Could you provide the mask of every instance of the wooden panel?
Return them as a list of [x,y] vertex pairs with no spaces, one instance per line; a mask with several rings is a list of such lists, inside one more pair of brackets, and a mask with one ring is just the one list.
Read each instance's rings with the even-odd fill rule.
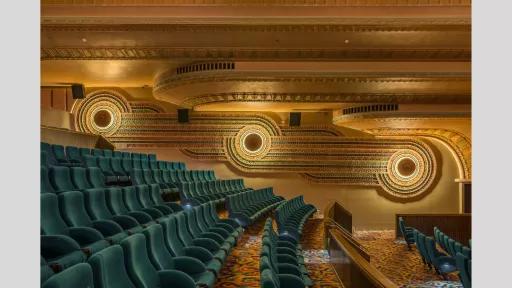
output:
[[41,106],[43,108],[51,108],[52,104],[52,93],[51,89],[49,89],[41,88],[41,92],[40,96]]
[[52,108],[65,111],[67,107],[67,100],[66,89],[64,88],[60,88],[62,89],[51,89],[53,90],[52,103]]
[[344,234],[340,229],[331,229],[328,233],[328,250],[331,258],[331,262],[336,272],[344,287],[351,288],[372,288],[376,287],[383,288],[393,288],[398,286],[391,281],[371,264],[368,258],[367,260],[359,254],[348,241],[347,237],[351,237],[351,234]]
[[333,216],[333,220],[350,233],[352,233],[352,228],[353,230],[352,223],[352,214],[340,204],[336,201],[333,207],[334,211]]
[[396,233],[397,237],[401,236],[398,225],[398,217],[403,217],[407,227],[408,226],[413,227],[425,234],[429,236],[433,236],[433,230],[436,226],[449,236],[465,245],[468,245],[468,240],[471,239],[471,214],[396,214],[395,224],[396,222]]
[[97,135],[62,129],[50,127],[45,127],[41,126],[41,141],[46,142],[52,144],[58,144],[66,146],[72,146],[94,148],[109,149],[114,150],[114,145],[100,135]]
[[464,183],[463,186],[463,212],[466,213],[471,213],[472,211],[472,187],[471,183]]

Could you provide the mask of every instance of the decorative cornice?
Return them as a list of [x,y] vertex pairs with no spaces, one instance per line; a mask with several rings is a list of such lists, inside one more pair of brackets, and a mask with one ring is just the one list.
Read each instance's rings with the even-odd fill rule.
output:
[[295,60],[301,60],[330,61],[334,60],[353,61],[447,61],[460,62],[471,61],[471,49],[465,48],[440,49],[436,48],[431,49],[417,48],[409,49],[365,48],[349,49],[345,48],[327,49],[299,49],[277,48],[273,49],[257,48],[213,47],[132,47],[127,46],[123,47],[41,47],[41,60],[126,60],[159,59],[230,60],[258,60],[262,61]]
[[357,120],[366,119],[377,119],[378,122],[381,119],[402,120],[414,119],[423,118],[435,119],[458,118],[471,118],[471,112],[458,112],[454,111],[440,112],[434,111],[430,112],[400,111],[383,111],[379,112],[365,112],[349,114],[340,114],[333,117],[333,123],[342,123],[349,122]]
[[246,102],[246,103],[255,102],[278,103],[372,103],[403,103],[418,104],[422,103],[437,104],[447,103],[454,104],[466,104],[471,102],[470,94],[443,94],[421,93],[320,93],[267,93],[248,92],[244,93],[219,93],[202,95],[195,97],[187,98],[180,106],[192,108],[201,105],[215,103]]
[[403,0],[399,1],[393,0],[331,0],[267,0],[263,1],[259,0],[96,0],[92,1],[88,0],[41,0],[41,6],[57,6],[61,5],[80,6],[174,6],[188,6],[192,5],[197,6],[289,6],[327,6],[358,7],[363,6],[367,7],[384,6],[400,7],[404,6],[421,7],[425,6],[446,7],[471,6],[471,0],[450,0],[446,1],[432,0]]

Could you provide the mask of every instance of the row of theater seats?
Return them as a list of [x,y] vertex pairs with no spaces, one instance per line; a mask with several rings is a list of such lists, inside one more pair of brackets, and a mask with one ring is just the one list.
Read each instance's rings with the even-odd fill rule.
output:
[[[101,188],[62,192],[58,195],[50,193],[41,194],[41,253],[44,260],[41,269],[51,267],[52,273],[42,273],[42,281],[44,287],[71,287],[54,284],[59,281],[83,276],[57,276],[61,273],[68,273],[88,270],[73,268],[78,264],[87,261],[91,265],[94,278],[94,287],[159,287],[173,283],[174,287],[213,287],[215,279],[232,248],[244,230],[233,219],[220,219],[212,202],[183,211],[180,206],[174,203],[166,203],[161,199],[158,185],[137,185],[139,186]],[[164,283],[158,275],[162,273],[166,275]],[[50,275],[57,272],[55,276]]]
[[292,237],[298,241],[300,240],[302,234],[302,230],[307,219],[318,210],[311,204],[305,204],[302,195],[297,197],[290,199],[278,206],[275,212],[275,218],[278,225],[278,230],[280,235],[286,234]]
[[[430,269],[433,267],[436,273],[442,275],[445,279],[447,274],[457,272],[462,283],[465,288],[471,287],[471,248],[463,245],[450,237],[436,227],[434,229],[434,238],[426,235],[415,228],[406,226],[404,219],[399,217],[398,222],[400,230],[408,246],[415,244],[424,264]],[[445,251],[439,251],[436,245],[438,245]]]
[[284,236],[278,236],[273,228],[272,219],[268,218],[265,223],[262,239],[262,246],[260,254],[260,287],[265,288],[294,287],[298,288],[303,287],[312,286],[313,282],[309,276],[304,263],[301,246],[292,238]]
[[180,170],[186,170],[185,163],[179,162],[157,161],[155,154],[134,153],[110,150],[108,149],[89,148],[70,146],[65,147],[61,145],[41,142],[41,152],[45,152],[45,159],[44,163],[55,166],[81,166],[85,165],[85,161],[88,156],[133,160],[131,165],[123,168],[128,169],[130,166],[139,169],[157,169]]
[[255,222],[254,221],[271,211],[285,199],[283,197],[274,195],[273,189],[270,187],[252,191],[239,193],[239,194],[227,196],[226,207],[229,213],[229,218],[234,219],[244,227],[245,227]]
[[242,179],[233,179],[229,180],[219,180],[195,182],[180,182],[178,183],[180,194],[180,199],[183,205],[196,206],[208,202],[214,202],[215,204],[224,203],[227,196],[253,190],[254,189],[245,187]]

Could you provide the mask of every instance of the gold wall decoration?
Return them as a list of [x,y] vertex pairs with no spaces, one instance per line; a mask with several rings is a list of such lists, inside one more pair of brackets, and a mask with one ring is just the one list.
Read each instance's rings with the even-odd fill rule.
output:
[[85,99],[76,101],[72,108],[72,112],[75,118],[75,122],[80,131],[90,133],[106,136],[114,134],[121,125],[123,113],[130,113],[131,109],[130,105],[126,99],[119,93],[113,90],[96,90],[88,95]]
[[[271,117],[262,114],[242,112],[234,113],[205,113],[191,112],[189,124],[177,123],[177,115],[168,113],[133,113],[127,103],[114,93],[107,91],[96,91],[80,102],[74,110],[80,131],[102,134],[118,147],[161,148],[178,148],[187,155],[196,159],[226,161],[240,171],[250,173],[298,173],[312,182],[370,186],[379,188],[394,199],[412,199],[426,194],[434,184],[436,180],[437,161],[429,143],[414,136],[401,136],[369,138],[348,137],[336,129],[335,125],[319,125],[292,127],[279,126]],[[92,123],[94,118],[92,111],[114,109],[111,107],[121,107],[114,114],[117,120],[116,128],[106,132],[94,127]]]
[[384,138],[393,137],[402,137],[406,136],[411,137],[428,137],[438,139],[447,145],[453,153],[459,167],[460,178],[465,179],[471,179],[472,155],[471,140],[461,133],[449,129],[429,128],[376,128],[364,130],[367,132]]

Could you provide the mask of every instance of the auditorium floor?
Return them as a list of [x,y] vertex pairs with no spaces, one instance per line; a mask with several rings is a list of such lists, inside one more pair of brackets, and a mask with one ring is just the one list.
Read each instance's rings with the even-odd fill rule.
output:
[[445,287],[455,288],[462,287],[456,275],[450,273],[448,281],[443,281],[442,277],[437,275],[432,270],[428,270],[422,262],[418,252],[414,246],[410,252],[406,247],[405,242],[395,240],[395,235],[393,230],[385,231],[367,231],[354,233],[359,242],[366,247],[371,257],[371,262],[386,276],[400,287],[416,288]]
[[[261,236],[265,219],[262,219],[250,227],[245,231],[237,247],[235,247],[228,258],[227,262],[221,271],[215,287],[217,288],[246,287],[259,287],[259,256],[261,245]],[[313,287],[323,288],[342,287],[339,283],[336,275],[330,264],[328,264],[328,257],[325,250],[323,250],[323,230],[322,219],[309,219],[304,228],[302,242],[306,264],[311,277],[316,283]]]

